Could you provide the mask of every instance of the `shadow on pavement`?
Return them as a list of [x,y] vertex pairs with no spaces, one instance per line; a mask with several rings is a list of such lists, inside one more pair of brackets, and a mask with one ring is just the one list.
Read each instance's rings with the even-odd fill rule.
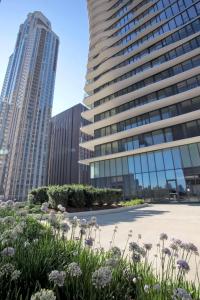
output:
[[117,225],[118,223],[125,222],[131,222],[141,218],[151,217],[156,215],[167,214],[165,213],[170,213],[170,211],[161,210],[157,210],[143,209],[132,209],[132,210],[116,213],[102,215],[98,215],[97,218],[98,223],[100,226],[113,225],[111,224]]

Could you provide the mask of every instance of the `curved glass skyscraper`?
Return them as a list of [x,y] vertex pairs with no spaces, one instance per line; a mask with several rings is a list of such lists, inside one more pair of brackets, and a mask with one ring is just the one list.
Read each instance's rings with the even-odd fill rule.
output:
[[50,21],[40,12],[35,12],[29,14],[26,20],[20,27],[14,51],[10,58],[4,83],[0,99],[0,194],[4,194],[5,198],[25,199],[29,190],[35,187],[41,186],[46,183],[48,164],[48,146],[49,124],[51,116],[58,50],[59,40],[56,34],[52,31]]
[[93,136],[93,140],[80,144],[85,148],[94,151],[94,157],[81,162],[90,165],[92,182],[95,186],[104,187],[115,187],[123,189],[125,198],[136,196],[140,197],[164,199],[189,197],[200,198],[200,1],[188,0],[160,0],[156,1],[148,0],[88,0],[88,6],[90,29],[90,45],[88,62],[85,104],[90,107],[89,111],[83,112],[82,116],[93,123],[83,127],[82,131]]

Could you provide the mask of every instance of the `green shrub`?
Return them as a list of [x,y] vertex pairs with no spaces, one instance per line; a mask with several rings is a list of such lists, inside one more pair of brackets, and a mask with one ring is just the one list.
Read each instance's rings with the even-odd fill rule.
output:
[[122,199],[122,190],[112,189],[95,188],[91,186],[87,186],[75,184],[73,185],[65,185],[61,186],[57,185],[53,186],[39,188],[34,190],[30,192],[29,197],[29,203],[36,204],[45,202],[49,202],[50,206],[55,209],[60,204],[66,208],[71,207],[80,208],[87,207],[91,207],[96,204],[100,206],[107,205],[111,205],[118,202]]
[[36,189],[34,189],[29,193],[28,198],[28,202],[31,204],[41,204],[45,202],[49,202],[47,201],[49,200],[47,192],[49,188],[47,187],[40,187]]
[[127,201],[123,201],[119,203],[121,206],[126,206],[124,207],[128,206],[126,207],[139,205],[141,204],[144,204],[144,200],[142,199],[132,199],[134,200]]

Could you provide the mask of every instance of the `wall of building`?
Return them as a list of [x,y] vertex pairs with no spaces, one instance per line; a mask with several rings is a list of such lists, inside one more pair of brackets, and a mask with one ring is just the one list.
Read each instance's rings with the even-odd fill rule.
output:
[[89,170],[89,166],[84,166],[79,164],[79,159],[90,158],[90,153],[88,150],[80,149],[79,144],[81,140],[83,141],[87,139],[86,135],[80,132],[80,128],[83,124],[83,120],[80,114],[87,109],[81,104],[79,104],[55,116],[51,119],[50,130],[49,155],[48,177],[47,181],[49,185],[53,184],[57,184],[61,185],[66,184],[80,183],[87,184],[90,182]]

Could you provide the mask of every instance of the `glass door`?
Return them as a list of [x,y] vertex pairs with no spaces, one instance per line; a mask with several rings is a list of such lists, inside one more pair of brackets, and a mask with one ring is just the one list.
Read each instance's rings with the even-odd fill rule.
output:
[[169,200],[176,200],[180,197],[178,197],[177,186],[177,181],[173,179],[174,180],[167,180],[167,186],[169,194]]

